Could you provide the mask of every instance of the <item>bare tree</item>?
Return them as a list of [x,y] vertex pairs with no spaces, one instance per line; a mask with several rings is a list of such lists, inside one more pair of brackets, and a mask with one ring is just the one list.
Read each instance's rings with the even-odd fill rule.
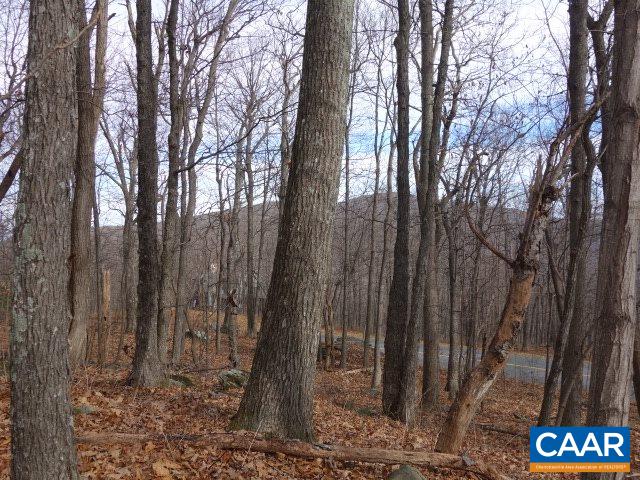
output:
[[[237,413],[232,422],[233,427],[263,431],[282,436],[307,440],[314,437],[312,418],[312,396],[319,331],[327,282],[327,262],[338,190],[337,182],[341,156],[343,151],[352,22],[354,2],[350,0],[311,0],[308,4],[300,98],[287,192],[270,285],[251,374]],[[323,95],[316,94],[322,88]]]
[[[640,181],[640,155],[638,151],[640,132],[637,127],[640,117],[640,85],[639,52],[634,47],[640,34],[640,2],[633,0],[615,2],[611,98],[602,122],[608,124],[606,146],[601,166],[604,195],[604,209],[598,268],[597,294],[601,304],[596,318],[587,422],[593,425],[625,426],[628,422],[633,351],[636,317],[636,304],[635,300],[640,192],[636,187]],[[622,473],[606,473],[588,476],[592,478],[623,478]]]
[[155,81],[152,62],[151,34],[152,16],[150,0],[136,0],[137,14],[135,35],[137,67],[138,159],[138,193],[137,200],[138,220],[139,258],[138,304],[136,334],[136,349],[129,381],[132,385],[143,386],[153,386],[163,379],[164,369],[158,357],[157,339],[158,289],[157,200],[158,196],[158,156],[156,135],[157,125],[157,82]]
[[[551,144],[545,160],[539,158],[533,182],[529,190],[528,206],[525,222],[519,237],[519,244],[515,259],[509,258],[488,241],[482,232],[477,229],[472,221],[468,221],[469,226],[484,244],[488,248],[507,263],[512,270],[510,285],[498,327],[481,361],[467,376],[449,411],[446,421],[436,443],[436,451],[445,452],[456,452],[461,448],[466,432],[478,406],[505,365],[512,346],[512,342],[522,325],[525,312],[529,304],[533,283],[538,270],[540,243],[546,229],[554,202],[559,198],[560,192],[557,184],[573,147],[581,136],[581,132],[587,117],[585,116],[579,123],[563,128]],[[592,107],[588,113],[591,117],[596,108]]]
[[94,77],[92,82],[91,73],[91,52],[90,47],[93,25],[87,26],[84,0],[76,0],[78,28],[83,32],[78,41],[77,52],[76,80],[78,91],[78,129],[77,156],[75,164],[75,180],[71,232],[71,268],[70,291],[72,320],[69,334],[70,348],[70,360],[73,367],[84,363],[87,352],[87,325],[90,312],[91,258],[91,219],[95,193],[95,144],[105,91],[105,61],[107,34],[107,2],[103,0],[96,1],[93,15],[96,19],[97,33],[94,60]]
[[398,0],[398,32],[395,42],[397,61],[397,134],[396,138],[397,156],[397,206],[396,237],[394,251],[393,271],[387,310],[386,331],[384,343],[385,354],[382,401],[384,413],[393,418],[400,418],[402,406],[398,403],[401,386],[400,379],[407,335],[407,325],[409,309],[409,226],[410,204],[409,171],[409,55],[410,17],[409,2],[405,0]]

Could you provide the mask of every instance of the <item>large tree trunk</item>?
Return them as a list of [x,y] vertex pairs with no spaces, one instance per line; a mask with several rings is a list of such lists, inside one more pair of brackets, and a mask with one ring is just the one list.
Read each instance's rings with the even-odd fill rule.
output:
[[396,236],[394,251],[393,271],[387,310],[386,332],[384,341],[385,357],[383,376],[383,389],[382,396],[383,412],[393,418],[399,418],[401,412],[397,401],[401,387],[401,374],[404,355],[409,308],[409,236],[410,196],[409,173],[409,52],[410,21],[409,0],[398,0],[398,32],[395,42],[397,61],[397,106],[398,110],[396,146],[397,150],[397,207]]
[[341,159],[343,151],[353,9],[354,0],[310,0],[308,4],[301,87],[291,167],[283,215],[279,232],[273,271],[251,374],[238,411],[232,422],[235,428],[258,430],[290,438],[313,439],[313,390],[319,329],[327,285],[328,265]]
[[[421,121],[420,170],[417,174],[418,178],[418,203],[420,214],[420,239],[411,294],[409,316],[404,335],[404,345],[399,374],[399,389],[395,402],[395,413],[399,419],[407,423],[412,423],[415,416],[417,403],[416,394],[417,354],[417,328],[425,301],[425,290],[427,286],[427,275],[429,234],[435,232],[427,230],[426,213],[426,198],[428,190],[427,184],[429,176],[429,146],[433,116],[433,94],[431,81],[424,81],[421,85],[421,103],[424,114]],[[421,35],[422,55],[422,74],[424,79],[433,77],[433,45],[432,4],[430,0],[420,2]],[[422,377],[431,379],[432,369],[427,373]],[[425,338],[431,338],[431,331],[424,333]],[[439,369],[436,363],[436,376]],[[425,343],[425,355],[427,354]]]
[[151,0],[137,0],[136,41],[137,76],[138,146],[137,150],[139,171],[137,204],[138,212],[139,264],[138,301],[136,336],[136,348],[129,383],[138,386],[151,386],[157,384],[164,376],[163,367],[159,360],[157,350],[158,276],[158,251],[157,238],[158,156],[156,139],[157,119],[157,101],[156,84],[153,77],[151,39]]
[[22,150],[24,154],[15,217],[14,242],[13,303],[10,342],[11,414],[11,479],[78,479],[69,390],[69,347],[68,338],[70,314],[68,300],[71,209],[71,189],[77,137],[77,101],[74,77],[76,55],[73,46],[56,49],[52,56],[51,49],[64,44],[77,35],[76,8],[61,0],[30,3],[27,84]]
[[[593,353],[587,425],[624,426],[628,424],[629,404],[631,395],[630,386],[636,315],[635,297],[640,196],[639,182],[640,154],[638,147],[640,135],[640,51],[636,48],[640,30],[640,0],[622,0],[615,3],[614,38],[612,73],[612,90],[608,111],[602,122],[608,124],[607,150],[604,154],[602,167],[604,198],[604,209],[598,268],[597,296],[601,304],[596,320]],[[623,478],[621,473],[585,475],[589,478]]]

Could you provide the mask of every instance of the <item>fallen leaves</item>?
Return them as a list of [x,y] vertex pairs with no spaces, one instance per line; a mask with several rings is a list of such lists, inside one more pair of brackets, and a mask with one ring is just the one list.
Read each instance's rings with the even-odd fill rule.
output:
[[[94,410],[91,414],[74,416],[77,435],[111,432],[160,434],[156,441],[133,445],[79,446],[80,473],[89,480],[108,479],[310,479],[378,479],[387,477],[392,468],[386,466],[336,462],[331,459],[296,459],[283,455],[269,455],[252,451],[221,451],[212,446],[189,445],[183,442],[167,442],[160,439],[162,435],[179,432],[196,435],[225,430],[240,401],[242,390],[220,391],[217,372],[228,365],[224,350],[205,359],[207,370],[188,374],[196,379],[195,386],[188,388],[137,389],[125,386],[128,364],[114,370],[91,367],[77,373],[73,388],[74,405],[90,405]],[[369,372],[357,372],[344,376],[339,371],[329,372],[319,371],[316,379],[315,417],[316,431],[319,442],[352,446],[431,451],[445,413],[444,409],[423,415],[419,425],[410,429],[381,415],[380,396],[371,396]],[[526,432],[536,414],[542,392],[538,386],[524,385],[500,379],[489,394],[477,419],[477,424],[491,424],[509,430]],[[486,430],[475,425],[470,431],[464,448],[467,458],[489,461],[514,478],[528,478],[528,442],[524,439]],[[9,386],[6,377],[0,381],[0,479],[8,478],[10,450],[9,439]],[[432,479],[471,479],[475,477],[449,471],[422,470],[426,477]],[[242,370],[249,370],[254,342],[243,337],[240,343],[242,355]],[[349,368],[355,369],[361,366],[360,348],[352,345]],[[640,433],[634,408],[633,446],[640,444]],[[632,454],[636,466],[640,459],[635,450]],[[443,391],[440,403],[447,405],[448,401]],[[518,391],[517,399],[503,393]],[[554,475],[549,477],[555,480],[563,477]],[[183,363],[190,366],[188,356]]]

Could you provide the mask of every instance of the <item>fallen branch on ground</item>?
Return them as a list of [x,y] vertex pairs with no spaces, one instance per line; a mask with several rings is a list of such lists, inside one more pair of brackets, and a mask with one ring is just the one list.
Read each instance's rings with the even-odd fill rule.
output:
[[340,375],[348,375],[362,373],[368,373],[373,371],[373,367],[368,367],[366,368],[362,368],[351,370],[342,371],[341,370]]
[[203,435],[175,435],[115,433],[101,433],[78,436],[76,442],[82,444],[131,444],[149,442],[186,442],[198,444],[210,444],[221,450],[250,450],[266,453],[278,453],[294,457],[330,459],[337,461],[344,461],[385,464],[389,465],[400,464],[468,471],[490,480],[508,480],[507,476],[500,474],[494,466],[463,456],[431,452],[394,450],[375,448],[366,448],[335,445],[312,444],[294,440],[267,439],[236,433],[215,433]]
[[479,424],[474,424],[481,429],[488,431],[510,435],[523,438],[525,439],[529,439],[529,434],[527,433],[519,432],[503,428],[490,424],[477,423]]

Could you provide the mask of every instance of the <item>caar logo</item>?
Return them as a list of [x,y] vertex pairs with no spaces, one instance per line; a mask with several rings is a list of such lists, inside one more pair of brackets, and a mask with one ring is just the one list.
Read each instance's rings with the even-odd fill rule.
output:
[[530,472],[630,472],[630,431],[628,427],[530,427]]

